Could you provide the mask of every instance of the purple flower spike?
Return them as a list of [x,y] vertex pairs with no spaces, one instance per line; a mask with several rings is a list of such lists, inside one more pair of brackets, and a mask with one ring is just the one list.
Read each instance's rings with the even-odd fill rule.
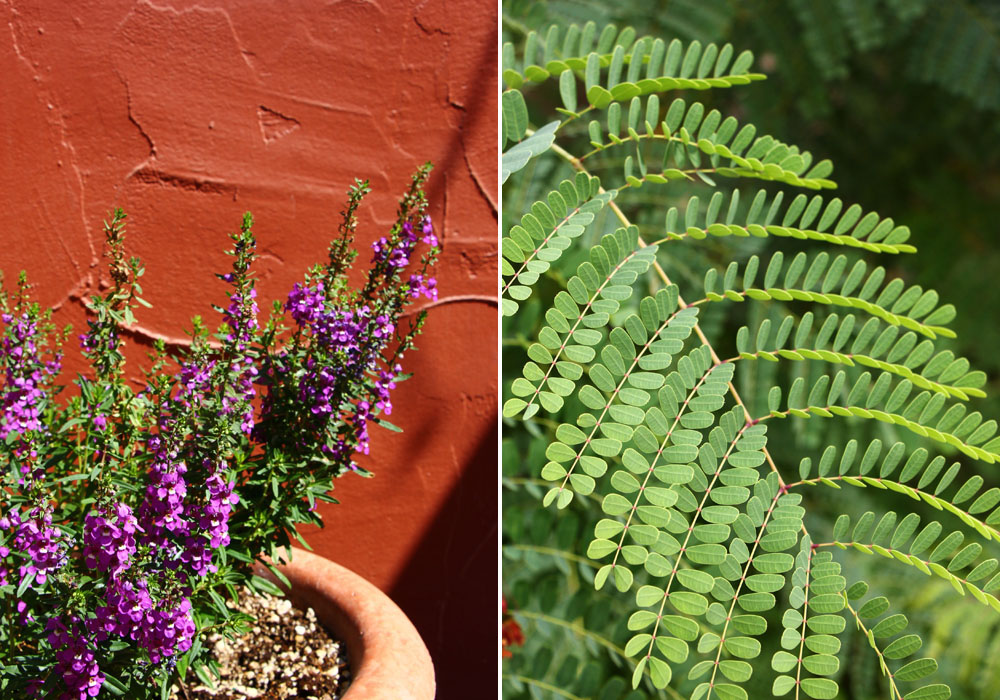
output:
[[423,242],[432,247],[435,247],[439,245],[438,239],[434,233],[430,216],[426,216],[422,223]]
[[136,550],[135,534],[139,531],[138,523],[130,507],[119,502],[113,509],[114,513],[108,517],[89,515],[85,518],[84,529],[84,562],[86,566],[106,572],[114,579],[131,567],[131,558]]
[[48,575],[62,566],[65,560],[64,546],[61,540],[61,532],[52,526],[52,516],[50,512],[35,508],[26,519],[22,519],[18,525],[14,540],[15,549],[29,556],[29,562],[20,567],[20,580],[24,581],[27,576],[34,574],[33,586],[43,586],[47,581]]

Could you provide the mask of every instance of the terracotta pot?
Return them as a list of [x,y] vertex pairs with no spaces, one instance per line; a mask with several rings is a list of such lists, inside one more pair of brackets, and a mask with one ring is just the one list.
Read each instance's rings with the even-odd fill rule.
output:
[[[350,570],[319,556],[293,547],[292,562],[279,568],[293,585],[287,596],[296,607],[313,607],[318,619],[334,636],[345,644],[353,682],[342,700],[433,700],[435,693],[434,672],[430,655],[418,632],[403,612],[379,589]],[[258,573],[277,583],[272,575],[261,567]]]

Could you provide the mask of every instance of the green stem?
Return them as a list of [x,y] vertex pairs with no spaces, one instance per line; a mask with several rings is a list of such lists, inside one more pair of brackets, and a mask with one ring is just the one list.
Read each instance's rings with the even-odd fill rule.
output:
[[728,629],[733,617],[738,598],[752,565],[754,556],[757,550],[766,527],[779,499],[784,494],[783,490],[778,490],[773,499],[762,523],[758,530],[758,535],[750,552],[749,557],[745,565],[727,614],[718,645],[718,649],[709,684],[709,700],[714,687]]
[[829,486],[834,482],[842,481],[853,486],[864,488],[868,485],[879,489],[897,490],[881,484],[890,484],[904,490],[908,494],[916,494],[915,500],[921,499],[940,510],[946,510],[956,515],[967,524],[966,518],[978,524],[993,539],[1000,543],[1000,531],[986,523],[982,520],[955,506],[946,500],[930,493],[894,480],[877,477],[857,476],[847,474],[835,476],[821,477],[802,480],[788,484],[788,489],[806,485],[810,486],[823,484]]
[[846,608],[850,611],[854,618],[858,627],[867,639],[869,644],[878,656],[883,673],[887,678],[889,682],[891,691],[891,696],[890,700],[904,700],[903,696],[896,685],[893,674],[890,671],[882,652],[875,643],[873,635],[865,626],[857,612],[851,605],[846,594],[842,593],[845,603]]
[[816,548],[810,547],[807,557],[806,574],[806,580],[803,588],[804,594],[800,645],[796,667],[796,700],[799,700],[801,685],[802,660],[804,656],[805,642],[807,634],[808,605],[809,597],[809,581],[811,570],[811,562]]
[[585,700],[585,699],[563,690],[557,687],[539,680],[517,674],[503,673],[503,677],[516,680],[548,691],[570,700]]
[[577,623],[569,622],[565,620],[540,613],[518,609],[509,611],[512,614],[568,629],[578,636],[588,638],[624,659],[626,658],[623,650],[608,639],[589,630]]
[[695,523],[709,498],[711,490],[718,479],[729,457],[743,433],[750,427],[751,423],[746,423],[731,441],[726,452],[719,462],[718,467],[707,487],[703,497],[692,519],[685,538],[675,559],[675,563],[661,600],[646,656],[649,659],[652,655],[659,626],[663,617],[666,604],[669,597],[672,584],[676,577],[680,562],[692,536]]
[[[588,638],[607,649],[621,658],[626,659],[623,649],[604,637],[590,631],[576,623],[572,623],[540,613],[522,610],[515,610],[511,613],[567,629],[579,636]],[[664,689],[676,700],[682,700],[681,696],[674,690],[668,687]],[[649,675],[648,667],[645,673]]]
[[[628,379],[639,364],[639,360],[651,346],[667,328],[680,311],[676,311],[667,318],[655,332],[650,334],[650,337],[647,341],[639,350],[635,358],[614,390],[612,399],[605,406],[582,446],[579,452],[577,452],[574,459],[562,481],[558,488],[560,492],[565,488],[578,463],[580,462],[584,452],[594,438],[605,416],[612,406],[614,399],[625,385]],[[554,364],[550,366],[549,372],[556,365]],[[610,282],[613,273],[607,277]],[[535,391],[536,397],[540,390],[540,388]],[[624,263],[621,263],[616,269],[620,268]],[[679,420],[680,416],[678,416],[675,422]]]
[[563,558],[593,568],[598,568],[597,564],[587,558],[559,549],[540,546],[528,545],[514,544],[512,545],[503,545],[503,549],[510,549],[528,552],[533,552],[550,556]]
[[[623,548],[628,529],[637,510],[639,502],[659,460],[670,438],[688,407],[691,400],[717,365],[713,365],[702,376],[685,398],[672,425],[663,439],[657,452],[637,492],[633,506],[624,525],[611,566],[613,571]],[[653,337],[658,337],[658,333]]]

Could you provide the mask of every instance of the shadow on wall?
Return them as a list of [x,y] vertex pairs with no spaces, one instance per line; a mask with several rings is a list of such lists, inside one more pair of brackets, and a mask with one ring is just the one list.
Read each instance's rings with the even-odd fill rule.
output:
[[[462,469],[462,474],[397,578],[389,593],[418,629],[434,660],[438,700],[457,700],[475,697],[491,697],[498,657],[497,612],[494,592],[497,562],[496,484],[497,480],[497,417],[495,413],[476,449]],[[472,690],[486,683],[486,689]]]

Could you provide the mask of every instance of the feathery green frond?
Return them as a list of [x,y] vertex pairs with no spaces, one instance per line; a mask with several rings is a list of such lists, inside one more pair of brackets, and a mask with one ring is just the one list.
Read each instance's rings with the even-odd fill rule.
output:
[[[886,270],[881,266],[875,267],[866,277],[867,267],[863,261],[858,261],[846,275],[846,257],[840,256],[832,260],[824,250],[812,256],[800,250],[785,266],[785,256],[779,251],[763,266],[754,255],[744,267],[743,289],[736,289],[737,267],[720,286],[717,271],[711,268],[706,272],[704,288],[707,301],[735,301],[754,300],[805,301],[860,309],[892,326],[898,326],[915,331],[933,339],[939,336],[953,338],[954,332],[940,324],[947,323],[955,317],[955,309],[951,304],[938,305],[939,295],[933,290],[924,290],[918,285],[908,287],[897,277],[884,285]],[[761,266],[765,269],[763,280],[757,285],[756,272]],[[818,285],[822,291],[814,290]]]
[[839,687],[835,681],[826,677],[837,673],[840,664],[837,655],[842,645],[836,635],[843,631],[846,622],[843,617],[845,580],[839,563],[833,561],[829,552],[816,552],[809,537],[804,537],[796,558],[788,607],[782,617],[781,649],[773,654],[770,667],[779,674],[773,681],[772,694],[779,698],[798,686],[809,697],[835,698]]
[[[916,653],[922,645],[921,636],[914,634],[903,634],[909,622],[904,614],[887,615],[874,624],[862,621],[877,618],[888,610],[889,604],[885,597],[872,598],[856,610],[851,604],[848,596],[844,596],[845,607],[852,615],[858,628],[866,638],[870,647],[876,653],[882,673],[889,682],[893,700],[904,700],[904,696],[897,683],[917,681],[933,673],[937,668],[937,663],[931,658],[916,659],[900,666],[894,671],[890,667],[888,661],[902,660]],[[945,700],[951,696],[950,688],[943,684],[930,684],[906,693],[905,698],[917,698]],[[900,635],[893,642],[886,639],[896,635]]]
[[[722,119],[719,110],[706,111],[703,103],[674,99],[661,120],[659,96],[653,94],[644,102],[638,97],[632,97],[625,115],[619,102],[608,105],[605,121],[591,120],[588,131],[592,149],[578,158],[581,163],[614,147],[629,146],[635,149],[635,158],[627,156],[624,166],[624,179],[631,187],[639,187],[644,182],[664,184],[676,179],[699,179],[713,186],[710,174],[733,178],[749,177],[813,189],[833,188],[836,184],[826,178],[833,170],[829,160],[813,164],[813,156],[797,147],[784,144],[769,135],[757,136],[755,127],[748,125],[741,128],[734,117]],[[658,172],[649,170],[653,163],[659,164]]]
[[[561,509],[571,502],[573,491],[589,493],[594,489],[594,478],[603,476],[607,469],[606,458],[616,457],[630,440],[641,446],[666,420],[663,412],[643,411],[652,401],[652,393],[665,384],[664,376],[655,373],[635,371],[646,352],[655,353],[647,356],[669,358],[671,345],[663,343],[653,350],[655,342],[683,340],[689,335],[695,320],[695,310],[671,310],[669,293],[660,292],[660,299],[666,301],[656,306],[663,313],[651,319],[653,328],[632,324],[651,332],[641,346],[636,343],[627,331],[617,328],[609,334],[610,343],[601,350],[601,363],[592,363],[589,372],[590,384],[584,384],[578,391],[579,400],[589,411],[582,412],[576,419],[577,426],[565,423],[557,428],[554,442],[549,445],[545,454],[549,461],[542,470],[543,479],[559,483],[546,494],[543,504],[547,505],[554,500]],[[706,352],[699,349],[679,360],[678,367],[706,367],[710,362]],[[718,382],[712,382],[705,390],[718,389]],[[605,502],[604,509],[607,513],[609,505]],[[668,395],[661,391],[659,397]]]
[[[995,487],[981,491],[983,480],[977,474],[968,479],[948,498],[941,496],[954,484],[961,465],[955,461],[945,470],[946,459],[940,455],[929,460],[929,452],[923,448],[914,449],[904,463],[902,459],[906,452],[904,443],[895,443],[885,454],[878,471],[878,476],[869,476],[882,455],[882,441],[877,439],[870,442],[862,454],[855,441],[849,442],[838,462],[836,449],[832,446],[827,447],[817,467],[817,476],[813,477],[811,460],[804,459],[800,465],[800,481],[790,484],[789,488],[805,485],[824,485],[840,489],[840,483],[862,488],[870,487],[889,490],[904,494],[917,501],[922,500],[939,510],[949,512],[988,540],[1000,541],[1000,532],[995,526],[1000,524],[1000,489]],[[831,471],[835,463],[839,464],[837,475],[832,475]],[[908,483],[919,477],[916,486]],[[894,474],[901,464],[900,474]]]
[[838,314],[830,314],[813,336],[813,313],[808,311],[799,321],[786,315],[777,329],[767,317],[753,330],[745,326],[737,332],[736,347],[740,359],[760,359],[776,362],[781,358],[794,361],[811,360],[851,366],[859,365],[887,372],[907,380],[917,387],[963,400],[986,396],[981,387],[986,383],[986,374],[980,371],[968,371],[969,361],[963,358],[956,359],[950,349],[935,353],[934,343],[927,339],[919,342],[914,331],[899,332],[901,328],[872,317],[860,327],[854,314],[846,314],[842,320]]
[[[895,700],[946,699],[949,686],[924,680],[938,669],[934,658],[910,658],[922,648],[917,615],[889,610],[888,598],[861,581],[848,587],[846,575],[872,554],[900,565],[901,576],[947,584],[968,600],[1000,613],[1000,565],[990,548],[1000,543],[1000,488],[988,488],[979,470],[1000,461],[999,425],[976,408],[988,378],[953,350],[955,308],[943,292],[908,283],[897,254],[915,252],[907,226],[839,198],[784,190],[832,188],[832,164],[723,113],[723,103],[665,95],[672,90],[744,86],[763,76],[749,72],[753,57],[732,47],[651,37],[591,23],[520,31],[524,45],[503,47],[503,125],[505,200],[501,269],[504,324],[518,335],[504,350],[516,359],[504,379],[505,466],[504,579],[512,617],[531,639],[505,663],[504,688],[520,696],[621,698],[629,684],[642,696],[740,700],[756,697],[834,698],[866,682],[887,684]],[[848,56],[843,40],[865,50],[888,41],[887,10],[845,0],[825,6],[790,0],[798,16],[823,16],[801,39],[834,76]],[[795,471],[783,418],[790,418],[819,449]],[[916,23],[929,9],[910,12],[897,0],[893,12]],[[719,341],[735,329],[735,353],[727,357]],[[749,401],[739,394],[748,376],[760,385]],[[745,177],[769,181],[768,189],[744,190]],[[809,511],[833,512],[832,532]],[[860,633],[840,639],[852,619]],[[534,131],[528,115],[548,125]]]
[[[590,260],[579,265],[576,275],[568,280],[567,291],[558,293],[554,306],[546,312],[547,325],[538,333],[539,342],[528,347],[529,362],[524,365],[522,378],[515,380],[511,390],[515,397],[504,403],[504,416],[514,416],[524,411],[524,419],[531,418],[541,407],[550,412],[558,411],[563,406],[563,397],[571,394],[583,373],[582,365],[591,362],[597,354],[593,347],[603,341],[602,329],[624,301],[632,296],[632,284],[640,274],[646,271],[655,258],[656,247],[638,248],[638,230],[632,227],[605,236],[590,252]],[[658,317],[673,310],[677,300],[675,287],[672,295],[667,291],[643,303],[632,331],[639,334],[653,330],[663,321]],[[656,343],[654,338],[643,350],[643,355],[649,352],[651,357],[670,353],[673,342]],[[657,363],[655,358],[644,363]]]
[[784,193],[779,191],[769,202],[767,190],[758,190],[746,212],[741,216],[739,212],[740,190],[734,190],[730,195],[724,221],[721,217],[726,195],[716,191],[710,199],[701,218],[700,201],[696,195],[687,201],[683,221],[677,206],[667,209],[665,230],[667,239],[678,240],[688,237],[698,240],[711,236],[718,237],[734,236],[763,238],[769,236],[818,241],[880,253],[912,253],[917,249],[908,243],[909,229],[904,226],[896,226],[891,218],[882,218],[872,211],[862,216],[862,209],[854,204],[845,212],[840,198],[833,199],[825,204],[821,194],[809,198],[804,194],[797,195],[782,213]]
[[[1000,573],[983,583],[977,583],[994,573],[998,564],[994,557],[976,563],[984,547],[974,542],[962,547],[965,537],[961,530],[956,530],[941,538],[943,526],[936,521],[929,522],[913,537],[919,525],[920,517],[911,513],[897,523],[896,513],[890,510],[882,517],[873,532],[870,528],[876,516],[869,510],[857,522],[850,534],[845,531],[850,528],[850,519],[843,515],[838,519],[838,528],[844,531],[845,540],[837,539],[828,544],[844,549],[850,548],[866,554],[876,554],[916,568],[928,575],[935,575],[949,582],[961,596],[968,592],[978,601],[1000,613],[1000,601],[991,593],[1000,588]],[[906,547],[912,536],[912,542]]]
[[1000,460],[1000,438],[994,438],[998,428],[996,420],[983,421],[983,416],[978,412],[969,413],[965,404],[953,404],[938,418],[946,404],[945,394],[939,392],[923,391],[910,400],[912,383],[905,379],[894,385],[892,373],[882,372],[873,384],[870,372],[864,371],[848,389],[845,372],[839,371],[832,377],[821,374],[805,396],[805,381],[800,377],[793,382],[787,395],[786,410],[779,410],[782,394],[780,387],[776,387],[768,396],[770,413],[759,420],[792,416],[806,419],[814,415],[826,418],[834,416],[865,418],[898,425],[916,434],[953,447],[970,457],[991,464]]
[[[736,57],[731,44],[719,47],[714,44],[703,45],[698,41],[692,41],[686,46],[676,38],[668,44],[661,39],[647,36],[637,40],[635,31],[631,26],[619,30],[612,23],[598,31],[595,22],[588,22],[582,28],[574,24],[563,30],[557,25],[550,26],[544,37],[533,31],[529,32],[519,50],[509,43],[502,47],[502,78],[510,88],[520,88],[525,82],[540,83],[575,72],[585,77],[586,94],[590,104],[602,108],[614,100],[627,100],[634,96],[672,90],[721,88],[745,84],[766,78],[762,74],[748,72],[753,60],[753,54],[745,51]],[[575,111],[567,105],[567,111]]]
[[613,199],[615,193],[600,193],[600,180],[580,172],[573,180],[564,180],[545,199],[535,202],[522,217],[519,225],[513,226],[501,242],[501,275],[507,278],[502,287],[503,300],[502,313],[506,316],[516,312],[519,302],[529,298],[532,286],[550,267],[594,219],[595,215]]

